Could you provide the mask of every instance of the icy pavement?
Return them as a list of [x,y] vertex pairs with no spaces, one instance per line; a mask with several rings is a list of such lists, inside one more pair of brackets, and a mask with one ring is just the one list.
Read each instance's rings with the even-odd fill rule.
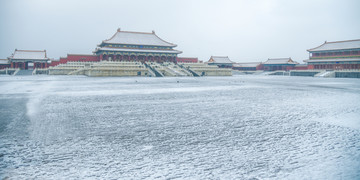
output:
[[360,179],[360,79],[323,79],[304,77],[271,77],[257,76],[162,78],[93,78],[78,76],[0,76],[0,179],[8,177],[12,179]]

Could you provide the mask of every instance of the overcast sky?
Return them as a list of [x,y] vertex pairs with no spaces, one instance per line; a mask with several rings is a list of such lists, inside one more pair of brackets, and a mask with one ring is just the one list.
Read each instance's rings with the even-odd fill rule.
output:
[[102,40],[108,39],[116,32],[117,28],[126,31],[150,32],[154,30],[158,36],[167,41],[178,45],[176,49],[182,51],[181,57],[197,57],[201,60],[207,61],[211,55],[228,56],[232,61],[243,62],[265,61],[269,58],[290,57],[301,63],[308,58],[308,49],[321,45],[325,40],[330,41],[360,39],[360,0],[220,0],[121,0],[11,0],[0,0],[0,20],[1,24],[0,43],[0,59],[6,58],[12,54],[15,48],[29,50],[41,50],[46,49],[49,57],[58,59],[69,54],[90,54]]

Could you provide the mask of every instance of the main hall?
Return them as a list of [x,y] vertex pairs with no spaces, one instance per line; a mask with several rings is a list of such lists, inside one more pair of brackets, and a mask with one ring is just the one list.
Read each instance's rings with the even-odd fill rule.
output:
[[139,32],[121,31],[120,28],[117,31],[110,39],[104,40],[100,43],[93,53],[100,56],[100,60],[119,61],[125,60],[126,61],[130,61],[135,60],[144,62],[145,61],[154,61],[160,63],[167,61],[176,63],[176,58],[178,54],[183,52],[173,49],[177,45],[166,41],[157,36],[153,30],[151,33]]

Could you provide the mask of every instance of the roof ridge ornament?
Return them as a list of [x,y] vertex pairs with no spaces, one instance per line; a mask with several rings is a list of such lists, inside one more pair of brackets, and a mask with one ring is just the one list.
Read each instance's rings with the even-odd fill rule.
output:
[[156,31],[152,30],[152,34],[155,34],[155,32]]
[[122,30],[119,28],[118,27],[117,32],[120,32]]

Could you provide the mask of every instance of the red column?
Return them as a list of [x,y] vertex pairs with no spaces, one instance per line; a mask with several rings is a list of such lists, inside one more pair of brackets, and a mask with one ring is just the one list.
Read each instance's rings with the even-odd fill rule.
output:
[[103,58],[103,54],[100,54],[100,62]]

